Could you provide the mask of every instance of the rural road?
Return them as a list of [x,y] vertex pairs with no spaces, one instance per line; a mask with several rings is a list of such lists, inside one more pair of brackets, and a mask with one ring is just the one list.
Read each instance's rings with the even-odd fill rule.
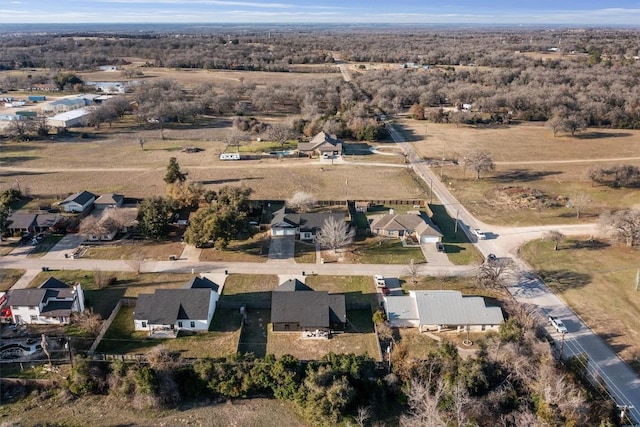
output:
[[[633,406],[629,411],[634,420],[640,421],[640,378],[617,355],[605,342],[586,326],[574,312],[538,278],[527,278],[526,272],[531,269],[518,256],[517,249],[524,243],[533,239],[541,238],[546,231],[557,230],[566,235],[594,235],[598,233],[597,225],[592,224],[557,226],[504,227],[491,226],[476,219],[452,194],[427,165],[418,158],[412,144],[406,141],[403,136],[393,124],[388,124],[387,128],[391,136],[402,148],[412,168],[429,185],[433,193],[445,207],[452,218],[458,218],[460,227],[475,244],[485,257],[491,252],[500,257],[510,257],[516,262],[523,274],[515,276],[507,288],[520,303],[534,305],[545,319],[549,314],[562,318],[569,331],[564,337],[557,333],[552,334],[563,351],[562,357],[585,354],[588,358],[586,367],[594,378],[601,379],[605,382],[610,394],[619,405]],[[487,240],[478,240],[468,231],[475,228],[483,229],[487,234]]]

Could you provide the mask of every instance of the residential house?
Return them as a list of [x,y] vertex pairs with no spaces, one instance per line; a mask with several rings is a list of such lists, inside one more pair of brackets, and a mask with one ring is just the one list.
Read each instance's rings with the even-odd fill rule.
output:
[[84,295],[81,285],[77,284],[71,286],[51,276],[37,288],[21,289],[10,290],[7,304],[11,310],[13,322],[17,324],[23,323],[32,324],[49,324],[54,325],[69,324],[72,312],[83,312],[85,306]]
[[314,291],[295,278],[282,284],[272,292],[271,319],[273,332],[301,332],[303,338],[328,338],[331,333],[344,332],[346,321],[346,306],[344,294],[330,294],[325,291]]
[[314,155],[331,156],[337,156],[342,155],[342,141],[336,138],[335,135],[330,135],[323,131],[322,131],[311,139],[311,141],[304,143],[302,142],[298,144],[298,152],[305,154],[312,156]]
[[36,214],[35,230],[36,232],[51,231],[59,231],[60,229],[64,229],[65,219],[62,215],[57,214],[53,213],[46,213],[42,214]]
[[123,205],[124,199],[123,195],[112,193],[104,194],[97,198],[94,203],[96,209],[101,210],[108,208],[119,208]]
[[463,296],[460,291],[443,290],[439,291],[409,291],[409,296],[386,296],[383,303],[389,323],[396,327],[418,327],[420,332],[449,330],[478,332],[499,329],[499,325],[505,321],[500,307],[487,307],[484,297],[472,296]]
[[36,218],[37,214],[33,213],[23,212],[14,212],[9,215],[7,220],[8,224],[7,229],[10,234],[14,234],[30,232],[35,232]]
[[94,202],[97,196],[87,191],[83,191],[71,195],[58,204],[63,208],[65,212],[76,213],[83,213],[88,211],[93,208]]
[[207,278],[195,277],[186,283],[182,289],[158,289],[152,294],[138,294],[134,315],[134,329],[140,331],[148,331],[152,337],[169,333],[174,338],[179,330],[196,331],[207,331],[214,314],[219,295],[219,286]]
[[274,212],[274,216],[271,222],[271,236],[297,236],[301,240],[309,240],[313,241],[324,224],[329,218],[333,218],[337,221],[345,221],[345,215],[341,213],[291,213],[286,207]]
[[419,214],[386,214],[373,220],[370,226],[371,232],[379,236],[404,238],[409,237],[413,237],[420,243],[433,243],[441,241],[442,235],[435,225],[431,221]]

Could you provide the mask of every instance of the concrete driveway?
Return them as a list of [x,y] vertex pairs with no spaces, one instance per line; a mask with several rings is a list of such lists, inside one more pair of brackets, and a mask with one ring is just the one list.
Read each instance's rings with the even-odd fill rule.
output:
[[295,246],[295,236],[272,236],[271,239],[269,249],[268,262],[294,262]]
[[446,254],[442,252],[438,252],[435,243],[423,243],[420,245],[424,256],[428,264],[433,265],[449,266],[453,265]]
[[84,237],[78,234],[67,234],[52,248],[49,250],[50,251],[41,258],[46,259],[64,259],[66,254],[70,256],[75,249],[84,242]]

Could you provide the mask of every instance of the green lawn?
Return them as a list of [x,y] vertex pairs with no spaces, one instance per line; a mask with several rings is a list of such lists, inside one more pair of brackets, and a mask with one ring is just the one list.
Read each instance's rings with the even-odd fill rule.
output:
[[492,298],[498,298],[504,295],[494,290],[478,286],[475,277],[449,276],[444,277],[417,277],[417,283],[412,283],[410,277],[401,278],[401,287],[405,293],[411,290],[456,290],[465,295],[474,295]]
[[314,290],[319,291],[327,291],[330,293],[345,293],[347,303],[367,303],[376,308],[377,304],[376,290],[371,276],[322,276],[307,276],[305,283]]
[[16,269],[0,269],[0,291],[6,291],[10,289],[24,274],[26,270]]
[[304,243],[296,239],[295,244],[295,261],[298,263],[316,263],[316,257],[315,244]]
[[455,224],[455,218],[451,218],[443,205],[435,204],[430,204],[429,207],[433,215],[432,218],[435,224],[438,225],[443,235],[442,241],[445,247],[445,251],[449,259],[453,264],[460,265],[478,264],[483,262],[482,256],[469,241],[465,233],[459,228],[456,233]]
[[27,256],[28,257],[36,258],[44,256],[47,253],[65,236],[61,234],[49,234],[40,242],[39,242]]
[[218,250],[214,248],[207,248],[203,249],[199,260],[204,262],[209,261],[244,262],[266,262],[268,258],[270,237],[268,232],[261,232],[242,240],[235,240],[230,242],[228,247],[224,250]]
[[220,300],[240,302],[271,302],[271,293],[278,285],[278,277],[274,275],[259,275],[237,274],[231,274],[226,280]]
[[581,318],[629,363],[636,371],[640,372],[640,330],[637,325],[640,314],[640,291],[635,290],[636,273],[640,264],[640,249],[619,245],[610,246],[607,242],[597,241],[589,245],[586,237],[569,239],[559,245],[559,249],[554,251],[552,242],[541,240],[531,241],[522,248],[521,255],[542,277],[549,286],[579,314]]
[[0,244],[0,256],[4,256],[8,254],[18,247],[18,240],[8,241],[3,240]]
[[426,260],[420,247],[404,247],[399,239],[389,239],[373,237],[369,237],[362,240],[355,241],[352,246],[353,248],[352,254],[354,258],[352,262],[364,264],[407,264],[413,259],[415,263],[421,263]]

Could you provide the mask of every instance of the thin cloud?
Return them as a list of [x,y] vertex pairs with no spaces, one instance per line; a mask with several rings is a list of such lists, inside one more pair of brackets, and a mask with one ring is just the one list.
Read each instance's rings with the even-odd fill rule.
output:
[[[189,4],[200,5],[227,6],[242,7],[282,8],[292,8],[297,7],[291,4],[279,3],[245,2],[241,1],[209,0],[191,0]],[[136,4],[154,4],[163,5],[172,4],[184,6],[186,5],[184,0],[102,0],[103,3],[121,3],[133,5]]]

